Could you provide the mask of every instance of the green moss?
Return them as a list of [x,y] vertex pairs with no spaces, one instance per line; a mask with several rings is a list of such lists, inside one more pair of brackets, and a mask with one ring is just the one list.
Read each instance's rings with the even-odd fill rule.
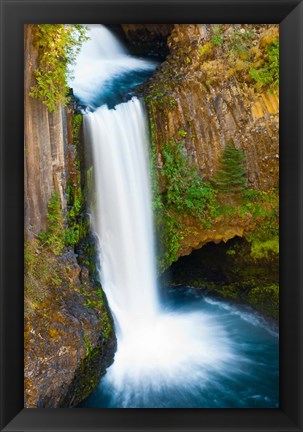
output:
[[227,299],[231,299],[235,300],[238,299],[239,295],[239,291],[238,287],[235,286],[231,284],[232,285],[225,285],[221,287],[218,290],[218,287],[216,287],[216,291],[225,298]]
[[175,283],[181,283],[205,289],[207,293],[237,302],[250,305],[260,312],[278,321],[279,297],[279,286],[278,255],[272,255],[267,257],[255,258],[251,257],[251,243],[244,239],[240,238],[234,238],[226,243],[221,243],[217,245],[210,243],[206,245],[199,250],[194,251],[188,256],[183,257],[173,264],[170,270],[170,275]]
[[81,290],[82,294],[85,298],[84,305],[85,306],[98,311],[98,316],[100,324],[100,330],[105,340],[108,340],[112,336],[114,331],[113,328],[113,322],[108,310],[108,304],[102,289],[100,287],[96,290],[87,291],[85,286],[82,286]]
[[187,135],[187,131],[181,129],[181,130],[178,131],[177,134],[180,138],[181,137],[185,138]]
[[247,297],[248,302],[259,310],[265,314],[278,321],[279,317],[279,288],[278,284],[273,284],[265,286],[252,288]]
[[60,405],[61,408],[70,407],[71,400],[74,404],[78,404],[90,395],[100,381],[100,377],[104,374],[106,369],[112,362],[114,354],[115,345],[110,346],[110,339],[104,343],[100,343],[93,348],[92,349],[91,345],[85,337],[86,342],[84,342],[86,347],[86,355],[82,360],[73,380],[69,388],[69,391]]
[[87,337],[86,334],[83,334],[83,339],[86,349],[86,357],[89,357],[91,354],[93,350],[91,343]]
[[79,139],[80,134],[80,130],[83,120],[83,115],[79,113],[78,114],[74,114],[72,119],[73,135],[73,145],[75,145],[78,149],[78,147],[80,143],[80,137]]
[[279,254],[279,239],[277,238],[273,238],[263,242],[259,241],[254,241],[252,244],[251,252],[251,256],[255,259],[269,258],[272,254]]

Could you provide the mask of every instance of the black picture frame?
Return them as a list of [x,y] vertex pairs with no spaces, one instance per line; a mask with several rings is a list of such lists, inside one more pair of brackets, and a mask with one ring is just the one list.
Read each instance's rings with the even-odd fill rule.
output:
[[[302,183],[302,75],[303,7],[302,0],[204,0],[172,1],[108,0],[104,1],[84,0],[49,1],[35,0],[1,0],[1,166],[0,170],[1,178],[1,259],[0,263],[1,291],[1,421],[1,430],[8,431],[151,431],[302,431],[302,314]],[[280,309],[280,409],[40,409],[23,409],[23,402],[23,167],[23,25],[29,23],[52,23],[198,23],[280,23],[281,68],[280,101],[280,153],[281,249],[280,278],[281,284]]]

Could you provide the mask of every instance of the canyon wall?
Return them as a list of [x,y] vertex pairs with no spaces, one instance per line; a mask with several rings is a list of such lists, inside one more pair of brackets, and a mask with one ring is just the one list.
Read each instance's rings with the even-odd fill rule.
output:
[[66,187],[65,161],[65,147],[67,143],[67,114],[66,109],[61,108],[57,111],[49,112],[47,107],[39,100],[29,96],[30,90],[35,83],[34,71],[38,64],[38,51],[33,47],[32,36],[33,25],[26,25],[24,35],[24,102],[25,106],[24,117],[24,190],[25,236],[30,239],[36,236],[41,230],[46,228],[47,205],[54,191],[58,192],[63,210],[66,205],[64,192]]
[[[158,191],[167,227],[158,229],[159,249],[166,249],[175,238],[175,246],[166,254],[167,258],[161,267],[166,268],[180,256],[186,255],[210,242],[226,242],[235,236],[250,238],[268,218],[274,222],[268,232],[277,231],[278,215],[279,155],[279,112],[278,57],[279,25],[240,25],[175,24],[167,39],[169,54],[148,82],[138,87],[137,91],[144,97],[149,118],[155,169],[158,180]],[[174,149],[179,148],[191,165],[196,166],[203,181],[213,187],[225,147],[231,139],[236,149],[243,152],[247,177],[246,189],[257,191],[254,197],[243,199],[239,193],[238,198],[230,200],[228,195],[219,194],[218,209],[199,220],[194,213],[194,204],[190,202],[191,208],[180,210],[180,191],[178,205],[174,205],[172,193],[168,199],[168,185],[172,191],[171,179],[175,182],[173,188],[177,191],[177,178],[167,179],[167,146]],[[181,157],[177,160],[170,162],[170,174],[180,172]],[[185,203],[187,192],[183,190]],[[163,216],[160,221],[163,227]]]
[[191,161],[198,164],[202,177],[207,180],[215,173],[222,150],[230,138],[234,139],[235,146],[244,150],[247,166],[249,187],[266,190],[278,186],[279,160],[279,103],[278,92],[273,92],[266,89],[257,89],[249,72],[249,63],[264,61],[266,54],[266,48],[273,40],[278,39],[278,26],[256,25],[223,25],[216,41],[213,29],[215,25],[188,25],[176,24],[168,38],[169,54],[147,86],[147,107],[154,126],[153,134],[158,155],[158,164],[161,168],[163,161],[161,149],[164,143],[177,139],[180,132],[184,141],[184,151]]

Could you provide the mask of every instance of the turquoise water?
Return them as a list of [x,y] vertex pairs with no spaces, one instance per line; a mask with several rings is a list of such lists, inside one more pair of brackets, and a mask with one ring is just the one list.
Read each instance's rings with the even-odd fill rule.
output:
[[[154,380],[157,385],[151,386],[146,386],[143,379],[141,386],[126,380],[124,384],[124,390],[118,390],[107,381],[105,375],[96,389],[79,407],[94,408],[118,408],[123,407],[144,408],[279,408],[279,339],[277,330],[263,318],[250,309],[204,296],[195,290],[186,287],[170,289],[163,304],[164,312],[188,315],[195,313],[202,314],[206,324],[210,323],[219,330],[218,337],[221,338],[220,329],[224,328],[225,342],[233,354],[232,358],[220,364],[218,368],[206,367],[201,360],[201,368],[192,368],[189,363],[184,377],[176,376],[175,384],[173,379],[167,382],[160,380],[155,375]],[[226,347],[222,347],[222,356],[226,355]],[[215,348],[220,351],[220,345]]]

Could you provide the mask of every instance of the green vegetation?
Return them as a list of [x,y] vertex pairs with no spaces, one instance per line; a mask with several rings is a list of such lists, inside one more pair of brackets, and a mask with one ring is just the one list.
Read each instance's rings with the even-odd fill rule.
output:
[[199,47],[199,52],[198,52],[200,57],[205,56],[211,53],[213,48],[213,44],[210,42],[208,42]]
[[251,26],[247,25],[240,28],[215,25],[212,28],[210,40],[197,47],[195,51],[193,51],[196,58],[201,58],[202,62],[196,62],[196,67],[205,74],[203,82],[208,86],[216,82],[227,80],[231,77],[236,76],[240,85],[244,83],[250,86],[254,85],[255,89],[259,91],[268,91],[272,93],[277,93],[279,82],[279,35],[276,27],[270,27],[260,34]]
[[26,241],[24,247],[24,284],[25,306],[25,313],[32,313],[46,298],[49,294],[49,286],[58,287],[62,284],[62,275],[56,263],[55,257],[49,254],[47,250],[43,248],[38,240],[33,240],[31,241]]
[[83,115],[78,113],[73,115],[73,145],[78,149],[80,142],[79,133],[80,135],[80,130],[82,123],[83,119]]
[[247,188],[247,177],[245,167],[245,159],[243,151],[236,149],[231,139],[223,151],[217,174],[212,177],[210,182],[203,181],[196,166],[190,162],[183,152],[184,142],[180,139],[186,136],[186,131],[182,130],[176,133],[177,139],[162,146],[163,166],[160,168],[156,166],[156,151],[153,143],[151,162],[154,216],[157,236],[160,240],[158,264],[160,273],[178,259],[180,248],[188,241],[184,238],[192,238],[195,234],[191,227],[195,226],[205,231],[209,229],[220,220],[220,224],[232,216],[234,220],[238,220],[239,226],[247,225],[247,221],[251,220],[248,231],[245,235],[251,245],[251,258],[256,259],[265,258],[278,253],[278,233],[279,229],[278,210],[278,190],[263,191]]
[[252,288],[248,294],[247,299],[248,302],[257,309],[276,320],[277,322],[279,319],[279,284],[271,284],[260,287],[256,287]]
[[[184,141],[179,142],[181,143],[173,142],[163,145],[162,151],[164,162],[162,172],[166,180],[165,202],[169,205],[168,206],[187,213],[204,220],[206,219],[206,214],[212,218],[215,205],[215,192],[209,183],[203,182],[198,171],[198,167],[190,163],[187,158],[182,152]],[[184,131],[181,131],[182,135],[184,137]]]
[[60,199],[58,192],[54,192],[48,204],[47,223],[47,227],[45,231],[41,231],[38,237],[42,246],[48,249],[56,255],[60,255],[62,253],[64,246],[73,246],[77,244],[81,238],[85,236],[87,232],[87,225],[82,216],[82,194],[80,185],[74,188],[70,184],[67,190],[68,194],[68,202],[71,204],[67,214],[68,227],[64,228],[64,222]]
[[86,35],[87,31],[86,27],[76,24],[71,25],[57,24],[42,24],[33,26],[33,44],[38,50],[38,59],[39,63],[38,67],[34,72],[36,83],[31,89],[29,96],[40,99],[48,108],[50,112],[58,109],[59,105],[66,105],[68,101],[68,85],[67,83],[68,77],[71,73],[70,68],[74,62],[83,42],[88,39]]
[[251,56],[250,50],[252,46],[252,34],[251,30],[241,31],[243,29],[239,30],[235,29],[230,36],[230,54],[236,58],[238,58],[238,57],[242,60],[248,60],[252,57]]
[[110,315],[108,311],[108,307],[106,299],[101,287],[97,290],[89,291],[85,290],[85,285],[82,289],[82,295],[86,298],[84,305],[99,312],[98,316],[100,324],[100,328],[103,336],[106,340],[110,337],[113,331],[113,323]]
[[92,354],[93,350],[92,344],[91,343],[87,337],[85,333],[83,335],[83,339],[86,349],[86,357],[88,357]]
[[[182,151],[183,141],[172,141],[163,145],[162,153],[164,161],[162,169],[158,170],[155,165],[156,156],[154,146],[151,159],[152,171],[153,208],[155,213],[156,234],[161,241],[159,249],[159,256],[158,263],[161,272],[177,259],[181,241],[183,237],[181,228],[180,219],[189,216],[196,217],[205,227],[209,227],[217,212],[216,193],[211,184],[202,180],[199,174],[197,166],[191,164]],[[165,192],[159,193],[159,186],[160,182],[165,182]],[[181,129],[177,134],[178,138],[186,136],[187,132]]]
[[52,196],[48,204],[47,225],[46,231],[42,231],[39,235],[39,239],[42,246],[48,249],[56,255],[60,255],[64,247],[65,235],[61,205],[60,198],[58,192],[53,192]]
[[156,211],[155,215],[155,222],[157,238],[161,239],[158,252],[158,264],[159,272],[161,273],[169,267],[173,262],[177,260],[180,246],[180,242],[182,238],[181,232],[181,228],[180,224],[176,219],[175,215],[166,210],[164,206]]
[[251,249],[250,254],[255,260],[260,259],[269,259],[273,256],[279,254],[279,192],[275,189],[267,191],[258,191],[251,189],[247,189],[243,195],[243,201],[240,210],[243,214],[251,214],[253,217],[255,225],[255,229],[251,232],[247,234],[247,238],[251,245]]
[[214,28],[211,39],[211,41],[214,46],[218,46],[222,44],[224,39],[224,37],[222,31],[222,26],[220,25],[215,25]]
[[272,254],[279,254],[279,240],[277,237],[265,241],[263,242],[258,242],[254,241],[252,244],[251,252],[251,256],[255,259],[265,258],[269,258],[271,253]]
[[219,168],[218,172],[212,180],[216,188],[220,191],[229,193],[242,192],[246,186],[247,182],[247,176],[245,166],[245,158],[244,154],[242,150],[236,148],[232,139],[230,139],[224,149],[221,157],[219,163]]
[[277,40],[270,44],[267,48],[267,55],[263,66],[258,68],[250,68],[250,74],[256,83],[256,87],[260,89],[265,88],[270,88],[274,91],[279,85],[279,41]]
[[[172,95],[172,86],[171,81],[164,81],[151,83],[149,87],[149,94],[145,98],[145,102],[150,105],[151,109],[158,109],[164,106],[168,107],[172,109],[176,107],[176,102]],[[170,80],[173,78],[170,76]]]
[[75,158],[73,161],[73,166],[69,173],[70,175],[67,182],[67,219],[68,227],[65,231],[65,246],[76,246],[80,241],[86,237],[88,230],[88,223],[84,214],[84,210],[83,208],[85,204],[81,184],[81,175],[80,164],[78,155],[80,139],[79,136],[83,118],[82,114],[74,114],[72,119],[73,133],[73,144],[75,152]]

